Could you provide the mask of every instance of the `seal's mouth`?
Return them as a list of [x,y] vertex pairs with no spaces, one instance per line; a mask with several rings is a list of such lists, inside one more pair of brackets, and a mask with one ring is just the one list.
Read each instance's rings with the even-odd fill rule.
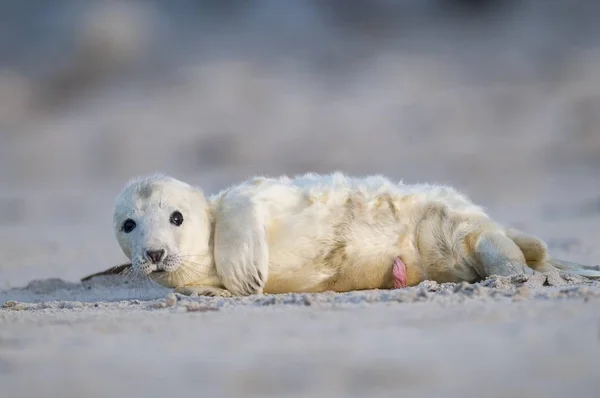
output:
[[156,270],[151,272],[151,274],[155,275],[159,274],[163,274],[167,273],[167,271],[162,269],[158,270]]

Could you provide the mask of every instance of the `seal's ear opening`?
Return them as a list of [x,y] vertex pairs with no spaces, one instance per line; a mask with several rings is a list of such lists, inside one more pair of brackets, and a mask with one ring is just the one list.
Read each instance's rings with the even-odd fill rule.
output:
[[118,275],[131,268],[133,264],[129,263],[119,265],[100,272],[89,275],[82,278],[81,281],[82,282],[92,279],[93,277],[105,275]]

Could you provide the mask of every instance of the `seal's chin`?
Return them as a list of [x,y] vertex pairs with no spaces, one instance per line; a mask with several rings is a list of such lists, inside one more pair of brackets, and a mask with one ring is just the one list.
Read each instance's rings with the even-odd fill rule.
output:
[[147,274],[149,278],[160,285],[169,288],[175,288],[191,284],[208,285],[212,285],[214,282],[214,278],[208,277],[205,271],[200,272],[192,268],[186,268],[186,264],[182,263],[168,263],[164,264],[152,265]]
[[163,274],[169,272],[163,269],[158,269],[160,270],[155,270],[150,272],[151,275],[158,275]]
[[176,270],[172,270],[156,269],[149,273],[148,276],[155,282],[165,287],[170,288],[175,288],[182,284],[179,273],[176,272]]

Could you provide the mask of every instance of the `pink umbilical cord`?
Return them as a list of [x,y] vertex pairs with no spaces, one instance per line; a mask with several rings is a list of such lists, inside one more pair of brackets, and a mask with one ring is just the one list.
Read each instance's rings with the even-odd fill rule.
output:
[[407,279],[406,270],[406,266],[403,262],[399,257],[395,257],[393,266],[394,288],[402,288],[406,287]]

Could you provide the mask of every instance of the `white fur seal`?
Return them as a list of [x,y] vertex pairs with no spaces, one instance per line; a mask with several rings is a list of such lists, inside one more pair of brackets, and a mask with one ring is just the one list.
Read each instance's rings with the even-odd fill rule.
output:
[[[403,273],[403,286],[414,286],[425,280],[444,282],[474,282],[492,275],[507,275],[556,269],[589,277],[600,277],[600,269],[550,258],[544,241],[514,229],[506,228],[491,219],[482,208],[451,187],[425,184],[409,185],[394,183],[382,176],[352,178],[340,173],[326,175],[308,174],[292,178],[252,178],[207,198],[201,190],[165,175],[153,175],[132,180],[117,198],[114,215],[114,229],[119,245],[132,263],[110,269],[99,274],[115,273],[129,267],[148,275],[160,284],[185,294],[230,296],[268,293],[344,291],[371,289],[390,289],[398,286],[397,272]],[[399,264],[406,268],[400,272]]]

